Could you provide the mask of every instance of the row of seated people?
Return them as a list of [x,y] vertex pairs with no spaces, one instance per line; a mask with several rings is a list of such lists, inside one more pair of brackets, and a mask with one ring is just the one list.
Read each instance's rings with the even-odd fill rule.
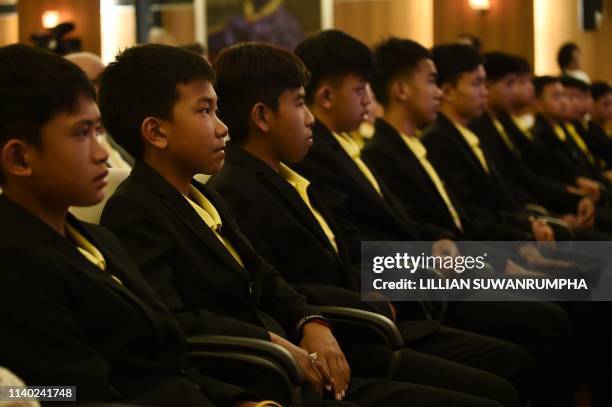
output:
[[[91,204],[101,200],[106,154],[94,140],[97,116],[92,89],[83,84],[83,74],[55,57],[20,46],[5,48],[3,58],[8,64],[6,100],[17,100],[18,110],[36,104],[25,85],[34,86],[44,116],[34,132],[15,118],[17,110],[2,112],[7,134],[38,133],[42,139],[3,138],[2,252],[4,304],[24,311],[8,317],[12,327],[4,360],[30,383],[78,383],[85,399],[148,400],[158,404],[206,405],[206,397],[224,406],[258,396],[195,374],[201,390],[185,387],[185,377],[174,377],[181,334],[223,334],[259,338],[284,346],[297,359],[309,384],[321,386],[333,397],[365,405],[435,405],[523,405],[571,405],[571,363],[583,351],[603,351],[592,343],[569,343],[571,308],[540,302],[448,304],[441,313],[434,303],[362,303],[359,293],[357,242],[368,240],[435,240],[432,253],[457,253],[452,239],[462,238],[454,229],[422,221],[410,211],[410,201],[398,199],[373,164],[360,158],[360,151],[346,134],[357,127],[370,101],[365,91],[367,80],[382,81],[384,75],[374,76],[375,57],[364,44],[338,31],[327,31],[303,42],[294,54],[261,44],[238,45],[221,54],[215,64],[222,119],[230,127],[232,143],[223,149],[227,128],[217,117],[213,70],[205,61],[177,48],[149,45],[127,50],[101,74],[99,99],[103,123],[115,140],[136,159],[133,171],[107,203],[100,222],[116,235],[65,216],[67,206]],[[407,127],[397,133],[415,134],[436,112],[441,93],[436,84],[435,66],[442,64],[416,44],[399,39],[380,46],[375,58],[397,51],[388,67],[409,60],[382,85],[394,103],[404,102]],[[395,320],[407,343],[391,381],[355,379],[381,377],[387,352],[363,337],[340,336],[341,350],[316,305],[342,305],[374,311]],[[504,226],[521,239],[554,237],[545,223],[492,210],[488,223]],[[580,305],[579,311],[590,316],[576,341],[601,340],[599,310]],[[429,169],[430,180],[451,214],[454,202]],[[191,180],[198,173],[215,174],[208,187]],[[485,175],[493,168],[489,158],[476,146]],[[530,247],[527,257],[534,267],[546,262]],[[34,73],[41,65],[50,66],[41,77],[15,67],[29,65]],[[455,207],[454,227],[463,233],[465,221]],[[587,226],[594,216],[579,213],[576,218]],[[38,349],[42,340],[44,355],[24,350]],[[605,234],[605,230],[583,227],[593,233]],[[459,88],[462,72],[451,85]],[[481,62],[465,72],[483,69]],[[51,98],[64,93],[67,100]]]

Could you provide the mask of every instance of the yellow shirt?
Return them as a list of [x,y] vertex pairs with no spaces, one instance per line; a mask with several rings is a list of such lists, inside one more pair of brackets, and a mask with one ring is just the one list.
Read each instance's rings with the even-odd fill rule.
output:
[[502,138],[502,139],[506,145],[511,151],[515,151],[517,149],[516,148],[513,143],[502,124],[498,119],[493,119],[494,124],[498,132]]
[[452,217],[455,224],[459,230],[463,230],[463,227],[457,211],[449,197],[445,187],[437,172],[430,162],[427,157],[427,151],[417,136],[410,137],[403,133],[400,134],[405,143],[408,147],[418,159],[420,163],[436,187],[437,190],[443,199],[446,205],[448,210]]
[[588,147],[572,123],[566,122],[565,126],[570,136],[587,158],[590,163],[593,164],[596,162]]
[[511,118],[514,123],[517,127],[528,139],[533,141],[534,139],[534,135],[521,119],[517,116],[511,115]]
[[197,189],[190,184],[189,196],[184,196],[200,217],[222,243],[235,260],[244,268],[244,264],[239,254],[228,240],[219,232],[222,225],[222,221],[218,212],[212,203]]
[[358,145],[361,151],[365,146],[366,142],[371,139],[374,135],[375,129],[374,125],[369,122],[365,121],[360,124],[359,128],[355,131],[350,133],[350,134],[353,139]]
[[465,127],[457,123],[454,123],[457,128],[460,132],[463,137],[468,144],[482,166],[486,173],[489,173],[489,168],[486,159],[482,150],[480,147],[480,141],[476,135],[472,131]]
[[352,139],[350,135],[343,133],[338,134],[334,132],[333,135],[345,151],[351,158],[376,191],[382,196],[382,193],[379,185],[376,179],[370,170],[360,157],[361,151],[358,144]]
[[566,135],[562,127],[558,124],[557,123],[554,127],[554,131],[557,137],[560,141],[565,142],[566,138]]
[[282,163],[281,162],[279,170],[279,175],[289,183],[298,193],[301,198],[314,216],[333,247],[338,252],[337,244],[335,239],[335,235],[324,218],[312,205],[308,196],[307,190],[310,183],[308,180]]
[[75,243],[79,252],[89,261],[103,271],[105,271],[106,267],[106,262],[103,256],[100,251],[79,232],[74,227],[67,223],[65,225],[65,230],[67,237]]
[[[77,245],[77,250],[89,261],[102,271],[106,271],[106,262],[101,252],[75,228],[66,222],[65,227],[66,236]],[[123,284],[119,278],[111,274],[108,275],[120,284]]]

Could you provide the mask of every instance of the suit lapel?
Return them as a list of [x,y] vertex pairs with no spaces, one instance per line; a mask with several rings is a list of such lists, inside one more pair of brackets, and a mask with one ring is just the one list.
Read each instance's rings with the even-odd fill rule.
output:
[[[487,176],[482,166],[472,150],[468,144],[465,140],[460,132],[450,120],[441,114],[439,114],[438,121],[446,130],[460,147],[461,149],[461,153],[468,158],[468,161],[475,171],[482,174],[483,176]],[[485,155],[485,159],[488,165],[490,164]]]
[[[489,169],[489,174],[486,173],[469,145],[460,132],[449,119],[440,114],[440,118],[443,119],[444,126],[451,132],[452,136],[460,145],[463,152],[469,159],[470,164],[483,178],[484,182],[490,185],[494,184],[492,191],[498,191],[506,196],[502,200],[511,205],[509,206],[514,206],[515,202],[512,194],[503,180],[494,163],[489,160],[487,151],[484,145],[480,142],[480,147],[483,152],[485,160]],[[502,198],[496,194],[494,195],[498,198]]]
[[[226,148],[227,155],[226,158],[232,165],[236,165],[254,173],[256,177],[260,179],[262,186],[268,190],[271,194],[282,200],[297,219],[299,224],[305,227],[324,245],[333,253],[336,253],[327,236],[321,228],[315,217],[294,188],[266,164],[241,148],[230,144]],[[330,218],[313,194],[309,193],[310,202],[313,206],[324,218],[335,233],[339,233],[334,228]]]
[[[382,198],[377,192],[351,158],[344,150],[329,130],[321,123],[317,121],[313,130],[316,135],[315,144],[319,142],[324,143],[335,154],[331,159],[339,164],[349,176],[345,178],[347,182],[354,182],[356,186],[368,195],[370,200],[376,203],[396,222],[398,227],[407,231],[411,231],[410,221],[405,215],[404,208],[399,203],[392,192],[388,190],[380,178],[377,178],[382,194]],[[370,168],[372,173],[376,178],[376,171]]]
[[[143,162],[137,161],[132,172],[132,176],[142,183],[155,193],[161,196],[164,204],[171,212],[175,214],[180,221],[227,265],[232,270],[243,277],[245,276],[245,271],[233,257],[211,229],[205,223],[191,206],[187,199],[150,166]],[[216,204],[210,198],[210,193],[202,190],[201,184],[192,180],[192,184],[202,192],[213,204],[219,212],[223,221],[222,232],[226,225],[226,220]]]
[[[149,304],[159,305],[165,314],[167,312],[155,296],[145,290],[139,290],[141,283],[132,281],[127,273],[118,274],[124,285],[112,278],[109,272],[103,271],[86,259],[71,242],[24,209],[10,201],[4,197],[0,197],[0,205],[3,211],[14,215],[6,217],[9,223],[5,226],[12,230],[19,230],[24,236],[28,236],[28,244],[34,246],[38,244],[44,247],[48,247],[59,254],[66,262],[70,264],[76,273],[84,273],[112,289],[141,310],[157,333],[158,344],[162,343],[163,329],[160,319],[152,314]],[[107,263],[107,270],[123,270],[121,263],[116,261],[114,256],[110,254],[103,244],[97,239],[72,215],[68,213],[67,221],[100,250]]]
[[375,195],[375,199],[380,199],[378,193],[366,178],[359,168],[338,142],[330,130],[326,128],[323,124],[317,121],[313,129],[313,134],[315,134],[315,143],[322,143],[334,154],[333,161],[343,168],[346,173],[350,174],[350,179],[370,195]]
[[[407,171],[414,175],[421,184],[425,184],[425,188],[432,192],[439,211],[443,212],[450,223],[454,228],[454,222],[442,197],[439,193],[436,186],[419,160],[412,151],[406,144],[399,133],[385,121],[382,118],[377,121],[377,134],[375,137],[381,136],[379,140],[372,140],[380,142],[380,148],[390,155],[395,157],[398,163],[407,167]],[[451,201],[464,220],[464,215],[460,210],[459,206],[451,193],[447,187],[447,193]],[[440,176],[441,181],[444,182],[442,178]]]
[[[290,209],[299,220],[299,223],[305,226],[322,243],[330,250],[335,251],[315,217],[297,192],[285,181],[279,175],[266,173],[267,174],[259,174],[265,178],[265,182],[269,185],[272,192],[285,201]],[[313,206],[321,213],[318,203],[309,192],[309,198]]]

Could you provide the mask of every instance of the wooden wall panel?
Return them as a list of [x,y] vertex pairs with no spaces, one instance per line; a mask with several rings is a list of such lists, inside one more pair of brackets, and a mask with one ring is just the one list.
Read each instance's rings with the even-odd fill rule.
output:
[[389,36],[396,36],[410,38],[427,46],[431,45],[433,37],[432,19],[433,9],[433,0],[334,0],[334,26],[362,40],[368,45],[372,45]]
[[[469,0],[434,0],[434,40],[436,44],[446,43],[454,41],[458,34],[465,32],[473,34],[481,38],[485,51],[498,50],[522,55],[533,64],[534,58],[534,49],[533,0],[491,0],[491,9],[485,14],[479,14],[469,7]],[[549,1],[557,7],[557,1],[543,0]]]
[[18,17],[17,13],[0,13],[0,46],[12,44],[18,42]]
[[101,47],[100,10],[100,0],[23,0],[18,2],[19,24],[19,42],[30,44],[30,34],[43,28],[41,19],[42,13],[46,10],[58,10],[60,13],[60,22],[71,21],[76,23],[75,30],[70,34],[81,38],[84,51],[92,52],[99,55]]
[[161,12],[162,26],[165,29],[171,34],[176,44],[179,45],[191,43],[195,41],[194,14],[194,10],[192,5],[177,4],[179,5],[170,4],[163,7]]
[[556,0],[552,2],[545,0],[534,0],[536,4],[536,69],[537,74],[558,74],[559,70],[556,60],[556,54],[559,47],[566,41],[572,41],[578,44],[582,51],[581,57],[583,68],[592,79],[600,79],[612,81],[612,1],[608,0],[604,2],[606,7],[602,24],[596,32],[583,32],[578,21],[578,0]]

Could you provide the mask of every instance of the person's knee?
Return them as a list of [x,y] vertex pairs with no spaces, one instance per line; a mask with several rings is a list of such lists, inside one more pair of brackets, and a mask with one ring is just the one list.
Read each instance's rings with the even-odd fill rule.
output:
[[488,394],[484,395],[489,399],[494,401],[505,407],[520,407],[522,403],[518,392],[514,385],[507,380],[500,377],[495,377],[495,379],[488,382]]
[[566,346],[569,340],[572,328],[570,318],[567,312],[560,306],[554,303],[546,302],[534,302],[531,307],[529,320],[532,322],[531,338],[535,346],[543,348],[542,350],[557,350]]

